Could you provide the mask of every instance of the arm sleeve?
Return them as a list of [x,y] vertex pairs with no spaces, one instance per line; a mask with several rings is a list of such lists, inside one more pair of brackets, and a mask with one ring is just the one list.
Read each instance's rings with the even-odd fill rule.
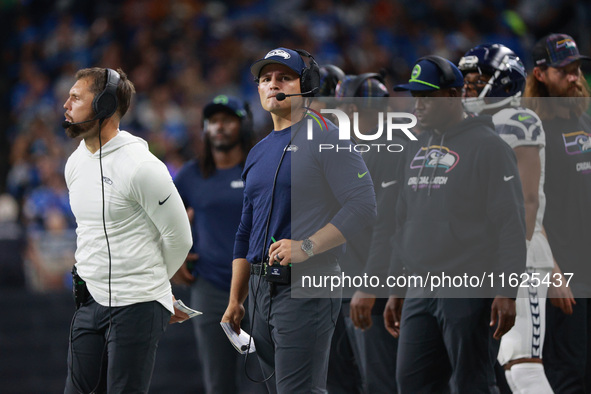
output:
[[[383,152],[372,156],[372,160],[368,160],[368,165],[375,185],[377,208],[377,218],[372,235],[370,251],[366,265],[365,270],[368,275],[374,275],[378,276],[384,281],[389,273],[391,256],[393,251],[392,248],[393,237],[396,227],[396,204],[403,180],[402,165],[404,158],[402,153],[397,153]],[[387,293],[379,295],[387,297],[390,294]]]
[[132,179],[131,184],[131,193],[144,210],[157,229],[161,236],[161,246],[163,259],[167,269],[168,276],[170,279],[183,263],[192,244],[190,225],[183,203],[170,175],[162,162],[148,161],[141,164]]
[[[514,151],[506,144],[491,144],[484,151],[484,162],[488,163],[481,178],[486,184],[480,185],[486,192],[486,206],[487,218],[492,224],[498,239],[498,260],[495,268],[496,272],[503,272],[508,275],[513,273],[520,274],[525,271],[526,255],[526,238],[524,200]],[[514,297],[518,289],[505,288],[496,290],[507,293],[502,295]]]
[[249,249],[250,233],[252,225],[253,209],[252,204],[244,192],[242,214],[240,222],[237,231],[235,239],[233,255],[233,259],[242,258],[246,258]]
[[[333,193],[341,207],[330,222],[348,239],[358,231],[374,223],[376,215],[376,200],[372,180],[366,165],[359,154],[355,152],[333,150],[319,154],[319,159],[323,169],[325,177]],[[338,144],[335,132],[333,144]],[[343,144],[344,140],[339,142]]]

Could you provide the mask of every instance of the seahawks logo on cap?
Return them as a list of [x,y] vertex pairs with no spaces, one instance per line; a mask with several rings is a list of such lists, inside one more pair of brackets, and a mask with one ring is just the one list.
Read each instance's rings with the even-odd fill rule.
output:
[[417,79],[419,76],[421,72],[421,68],[419,64],[416,64],[413,69],[411,75],[411,79]]
[[218,95],[213,99],[213,103],[227,105],[229,101],[228,97],[225,95]]
[[283,50],[279,49],[275,49],[267,53],[267,54],[265,57],[265,59],[275,56],[283,57],[284,59],[288,59],[292,56],[290,54]]

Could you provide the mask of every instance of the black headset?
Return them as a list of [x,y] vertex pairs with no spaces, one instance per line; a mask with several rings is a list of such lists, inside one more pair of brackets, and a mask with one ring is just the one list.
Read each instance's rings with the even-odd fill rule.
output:
[[95,96],[92,103],[93,110],[97,119],[103,119],[112,116],[116,111],[118,107],[117,89],[120,79],[119,73],[109,68],[106,68],[106,83],[103,91]]
[[246,113],[241,119],[241,124],[240,131],[241,139],[247,140],[251,138],[254,131],[253,117],[249,102],[245,100],[243,102],[243,106]]
[[421,57],[415,62],[418,63],[423,60],[429,61],[437,66],[442,73],[439,79],[440,87],[446,87],[452,83],[456,80],[456,76],[453,69],[448,61],[442,57],[435,55],[428,55],[430,56]]
[[317,97],[327,97],[334,98],[335,94],[335,89],[339,82],[345,80],[345,74],[342,69],[336,66],[331,64],[327,64],[320,67],[320,84],[319,89],[316,94]]
[[343,97],[355,97],[358,90],[366,80],[373,78],[378,80],[380,82],[385,85],[384,77],[380,74],[376,73],[364,73],[357,76],[348,84],[344,86],[346,90],[343,93]]
[[300,78],[300,86],[301,92],[307,94],[302,94],[303,97],[314,97],[316,92],[320,86],[320,69],[318,64],[310,53],[302,49],[294,49],[300,56],[309,58],[309,65],[302,70]]

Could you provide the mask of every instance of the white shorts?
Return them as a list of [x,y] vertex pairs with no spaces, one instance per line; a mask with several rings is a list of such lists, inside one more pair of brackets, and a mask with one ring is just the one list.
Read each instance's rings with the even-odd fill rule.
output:
[[[516,303],[516,311],[517,313],[515,323],[511,330],[502,337],[498,357],[499,364],[503,365],[512,360],[523,358],[542,358],[542,351],[545,333],[545,308],[548,289],[547,285],[541,284],[537,287],[530,285],[531,286],[519,288]],[[552,268],[533,268],[527,267],[526,272],[531,273],[539,273],[538,278],[543,279],[545,275],[551,272]]]

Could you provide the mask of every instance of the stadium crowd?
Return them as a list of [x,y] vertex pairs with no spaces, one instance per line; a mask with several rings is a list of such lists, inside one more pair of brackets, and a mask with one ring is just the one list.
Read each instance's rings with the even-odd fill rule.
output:
[[[305,49],[315,54],[320,64],[335,64],[350,74],[383,70],[390,84],[404,81],[415,59],[426,54],[437,54],[456,62],[466,50],[480,42],[497,42],[509,46],[530,66],[527,52],[537,38],[550,31],[561,31],[573,35],[583,53],[591,51],[589,35],[580,34],[587,16],[591,16],[591,6],[579,1],[544,2],[544,7],[532,1],[461,2],[445,1],[432,2],[427,6],[422,2],[372,0],[275,2],[267,0],[201,1],[112,0],[98,3],[66,1],[3,2],[0,18],[6,40],[2,43],[3,93],[1,136],[3,149],[0,161],[0,191],[14,197],[18,203],[20,220],[33,246],[51,231],[69,247],[60,249],[74,251],[72,232],[75,222],[68,206],[67,191],[62,177],[64,161],[76,144],[66,139],[60,125],[64,112],[61,106],[76,70],[90,65],[126,69],[139,94],[123,124],[149,142],[151,151],[164,161],[173,175],[199,146],[202,128],[201,109],[207,100],[219,93],[234,94],[252,102],[257,96],[248,67],[265,48],[280,45]],[[44,263],[35,264],[34,251],[26,252],[28,282],[34,288],[43,289],[45,278],[53,276],[48,272],[39,273]],[[269,119],[258,106],[253,106],[255,129],[261,139],[263,130],[269,130]],[[55,273],[66,270],[69,263],[49,270]],[[51,287],[61,287],[53,277]]]

